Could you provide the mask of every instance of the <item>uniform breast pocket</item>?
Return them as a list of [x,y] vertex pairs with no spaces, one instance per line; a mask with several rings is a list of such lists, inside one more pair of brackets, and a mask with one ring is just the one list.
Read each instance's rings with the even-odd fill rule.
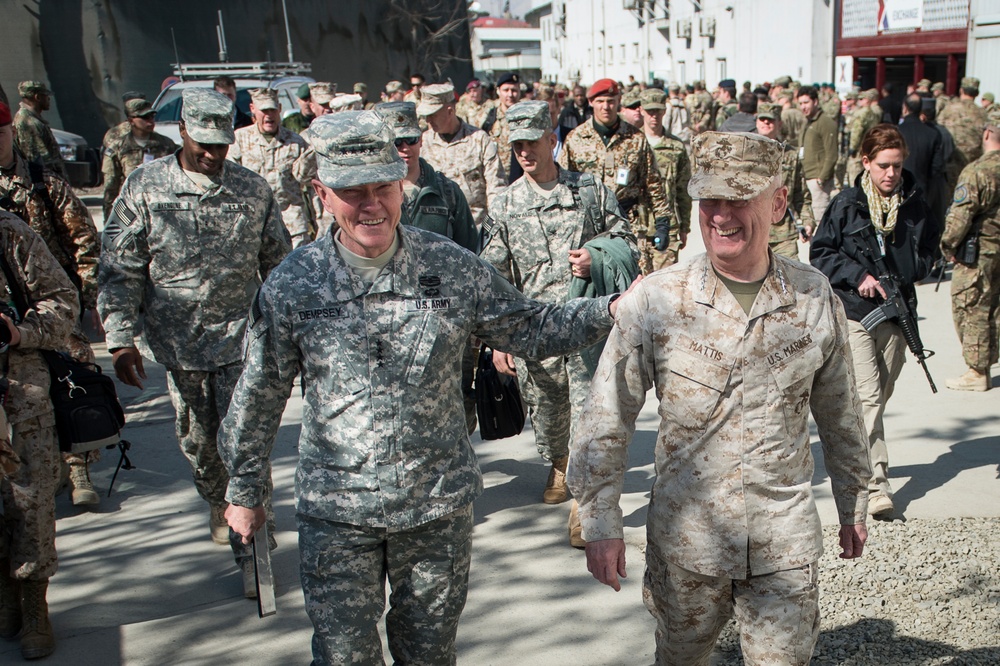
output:
[[809,408],[812,386],[815,375],[822,366],[824,360],[822,351],[817,345],[812,345],[786,359],[781,363],[772,367],[772,373],[779,392],[779,396],[786,419],[791,420],[800,418]]
[[680,427],[691,430],[701,430],[719,407],[721,397],[729,381],[732,367],[711,362],[703,356],[692,354],[681,349],[674,349],[669,359],[669,370],[665,395],[669,412],[666,417],[672,419]]
[[483,175],[480,169],[477,167],[463,172],[462,175],[463,180],[471,187],[475,188],[481,185],[484,181]]

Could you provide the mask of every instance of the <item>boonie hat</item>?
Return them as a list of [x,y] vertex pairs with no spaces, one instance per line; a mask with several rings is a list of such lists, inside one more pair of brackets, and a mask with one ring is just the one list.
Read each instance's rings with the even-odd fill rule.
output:
[[412,102],[400,101],[402,102],[387,102],[376,104],[374,108],[388,123],[397,139],[404,138],[419,138],[422,134],[416,112],[416,105]]
[[749,200],[763,192],[780,172],[783,149],[780,143],[754,133],[737,133],[705,132],[692,139],[692,174],[687,190],[693,198],[701,199]]
[[616,82],[612,79],[608,78],[604,78],[597,81],[588,89],[587,94],[588,101],[600,96],[605,95],[613,96],[618,95],[620,91]]
[[278,100],[278,93],[277,89],[265,88],[257,88],[249,91],[252,102],[257,110],[263,111],[266,110],[280,109],[280,104]]
[[310,97],[310,101],[320,105],[327,104],[334,98],[336,91],[336,86],[328,82],[317,82],[309,84]]
[[757,114],[757,118],[773,120],[780,120],[782,108],[780,105],[771,103],[762,103],[764,102],[758,104]]
[[327,187],[339,189],[374,183],[400,181],[407,174],[407,167],[394,146],[395,135],[386,120],[377,111],[350,111],[322,116],[310,125],[311,141],[316,157],[318,178]]
[[28,80],[18,83],[18,90],[19,96],[23,98],[38,94],[52,95],[52,93],[43,81],[33,80]]
[[648,88],[640,94],[640,99],[641,107],[646,110],[665,110],[667,95],[663,90],[656,88]]
[[507,109],[506,114],[509,130],[509,142],[520,141],[534,141],[543,137],[546,131],[552,129],[550,110],[548,102],[544,101],[529,100],[517,103]]
[[151,102],[150,102],[144,98],[136,98],[128,100],[125,104],[125,112],[127,118],[132,118],[141,117],[155,113]]
[[226,96],[214,90],[205,88],[189,88],[182,91],[182,116],[187,134],[196,142],[207,144],[231,144],[235,142],[233,122],[235,108],[233,102]]
[[448,104],[454,103],[454,88],[452,84],[446,83],[423,86],[421,90],[421,96],[419,104],[416,108],[416,111],[419,116],[429,116],[442,108]]

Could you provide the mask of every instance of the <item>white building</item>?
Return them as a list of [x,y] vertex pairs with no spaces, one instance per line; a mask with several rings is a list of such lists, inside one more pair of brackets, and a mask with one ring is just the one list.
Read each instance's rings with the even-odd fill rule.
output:
[[493,81],[501,74],[509,71],[518,72],[526,82],[537,80],[541,77],[540,29],[530,27],[526,22],[489,17],[483,17],[473,22],[471,33],[471,44],[474,75],[478,78],[488,81]]
[[833,76],[834,3],[830,0],[559,0],[536,2],[532,11],[541,17],[542,78],[551,81],[581,81],[585,83],[607,77],[625,82],[630,75],[647,83],[654,78],[685,83],[704,78],[710,86],[725,78],[758,83],[786,74],[805,82],[830,81]]

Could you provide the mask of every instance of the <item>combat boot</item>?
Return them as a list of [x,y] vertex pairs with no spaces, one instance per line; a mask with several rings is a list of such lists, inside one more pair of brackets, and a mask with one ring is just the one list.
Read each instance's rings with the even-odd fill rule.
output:
[[219,545],[229,545],[229,526],[224,514],[227,508],[225,503],[220,505],[212,505],[210,513],[210,529],[213,542]]
[[568,461],[568,455],[552,460],[552,465],[545,489],[543,492],[543,502],[547,504],[558,504],[566,501],[570,498],[566,482],[566,472]]
[[37,659],[45,657],[53,653],[55,649],[55,642],[53,629],[49,618],[46,598],[48,579],[38,581],[28,580],[22,581],[22,617],[23,625],[21,633],[21,648],[22,656],[26,659]]
[[0,560],[0,637],[7,640],[13,639],[21,629],[21,603],[20,582],[10,576],[10,560]]
[[98,504],[100,500],[99,496],[93,487],[89,474],[89,465],[86,463],[70,463],[70,478],[73,489],[71,495],[73,505],[77,506],[86,505],[94,505]]
[[981,372],[973,368],[969,368],[969,370],[960,377],[946,380],[946,385],[949,389],[961,391],[972,391],[981,392],[989,390],[991,382],[989,371]]
[[582,536],[582,527],[578,513],[578,501],[573,500],[568,523],[569,537],[569,541],[571,546],[578,549],[584,549],[587,543]]

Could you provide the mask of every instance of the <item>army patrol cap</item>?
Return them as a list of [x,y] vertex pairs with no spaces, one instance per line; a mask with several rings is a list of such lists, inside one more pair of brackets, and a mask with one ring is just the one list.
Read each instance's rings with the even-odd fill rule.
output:
[[266,110],[280,109],[280,104],[278,100],[278,90],[269,88],[257,88],[249,91],[252,102],[257,110],[263,111]]
[[128,101],[136,99],[146,99],[146,95],[144,93],[137,91],[128,91],[122,94],[122,101],[124,106]]
[[52,91],[41,81],[35,80],[28,80],[18,83],[18,92],[20,97],[25,98],[37,94],[52,95]]
[[127,118],[132,118],[143,117],[151,114],[155,114],[152,103],[144,98],[136,98],[128,100],[125,104],[125,112]]
[[854,100],[856,101],[859,97],[859,93],[855,91],[851,91],[847,93],[846,92],[845,99],[850,100]]
[[993,93],[989,92],[982,94],[982,99],[991,102],[989,103],[994,103],[995,101],[995,97]]
[[623,93],[621,100],[621,106],[624,108],[634,109],[639,107],[641,101],[640,99],[641,93],[637,88],[633,88]]
[[779,104],[767,103],[759,103],[756,116],[761,119],[768,119],[773,121],[780,120],[782,108]]
[[681,88],[680,84],[676,82],[671,82],[668,86],[667,90],[670,92],[679,92]]
[[412,102],[383,102],[375,105],[374,110],[383,116],[392,129],[397,139],[418,138],[422,136],[416,111],[416,105]]
[[416,109],[417,115],[425,117],[431,115],[442,108],[449,104],[453,104],[455,100],[453,84],[447,83],[422,86],[421,92],[420,102]]
[[922,88],[929,89],[931,85],[931,80],[924,78],[919,80],[917,84],[917,88]]
[[1000,131],[1000,106],[994,105],[986,112],[987,126],[993,128],[998,131]]
[[780,76],[773,81],[773,86],[786,87],[790,86],[792,82],[791,76]]
[[878,90],[874,88],[863,91],[862,96],[872,102],[877,102],[880,98],[880,94]]
[[647,111],[656,110],[665,110],[667,95],[663,90],[656,88],[648,88],[640,94],[641,107]]
[[692,174],[687,191],[695,199],[749,200],[759,195],[769,187],[780,172],[783,149],[780,143],[753,133],[737,133],[705,132],[692,139]]
[[367,85],[362,82],[356,82],[353,86],[353,92],[357,94],[367,94]]
[[318,82],[309,84],[310,100],[315,103],[320,105],[329,104],[334,97],[336,92],[336,88],[333,84],[326,82]]
[[407,172],[407,167],[394,146],[395,134],[386,119],[377,111],[350,111],[322,116],[310,124],[311,142],[315,152],[319,179],[326,186],[335,189],[340,189],[374,183],[401,181]]
[[182,117],[187,134],[196,142],[206,144],[233,144],[235,140],[233,121],[235,109],[233,102],[226,96],[214,90],[205,88],[189,88],[182,91]]
[[971,88],[978,89],[980,85],[980,80],[975,77],[963,77],[961,81],[961,88]]
[[529,100],[517,103],[508,108],[506,113],[509,129],[509,142],[522,141],[534,141],[543,137],[547,131],[552,129],[552,124],[549,105],[546,101]]
[[945,89],[945,84],[942,82],[936,82],[931,86],[931,90],[932,92],[939,91],[944,91]]
[[402,82],[394,80],[388,82],[385,87],[385,92],[388,94],[393,94],[398,92],[402,92],[404,89]]

